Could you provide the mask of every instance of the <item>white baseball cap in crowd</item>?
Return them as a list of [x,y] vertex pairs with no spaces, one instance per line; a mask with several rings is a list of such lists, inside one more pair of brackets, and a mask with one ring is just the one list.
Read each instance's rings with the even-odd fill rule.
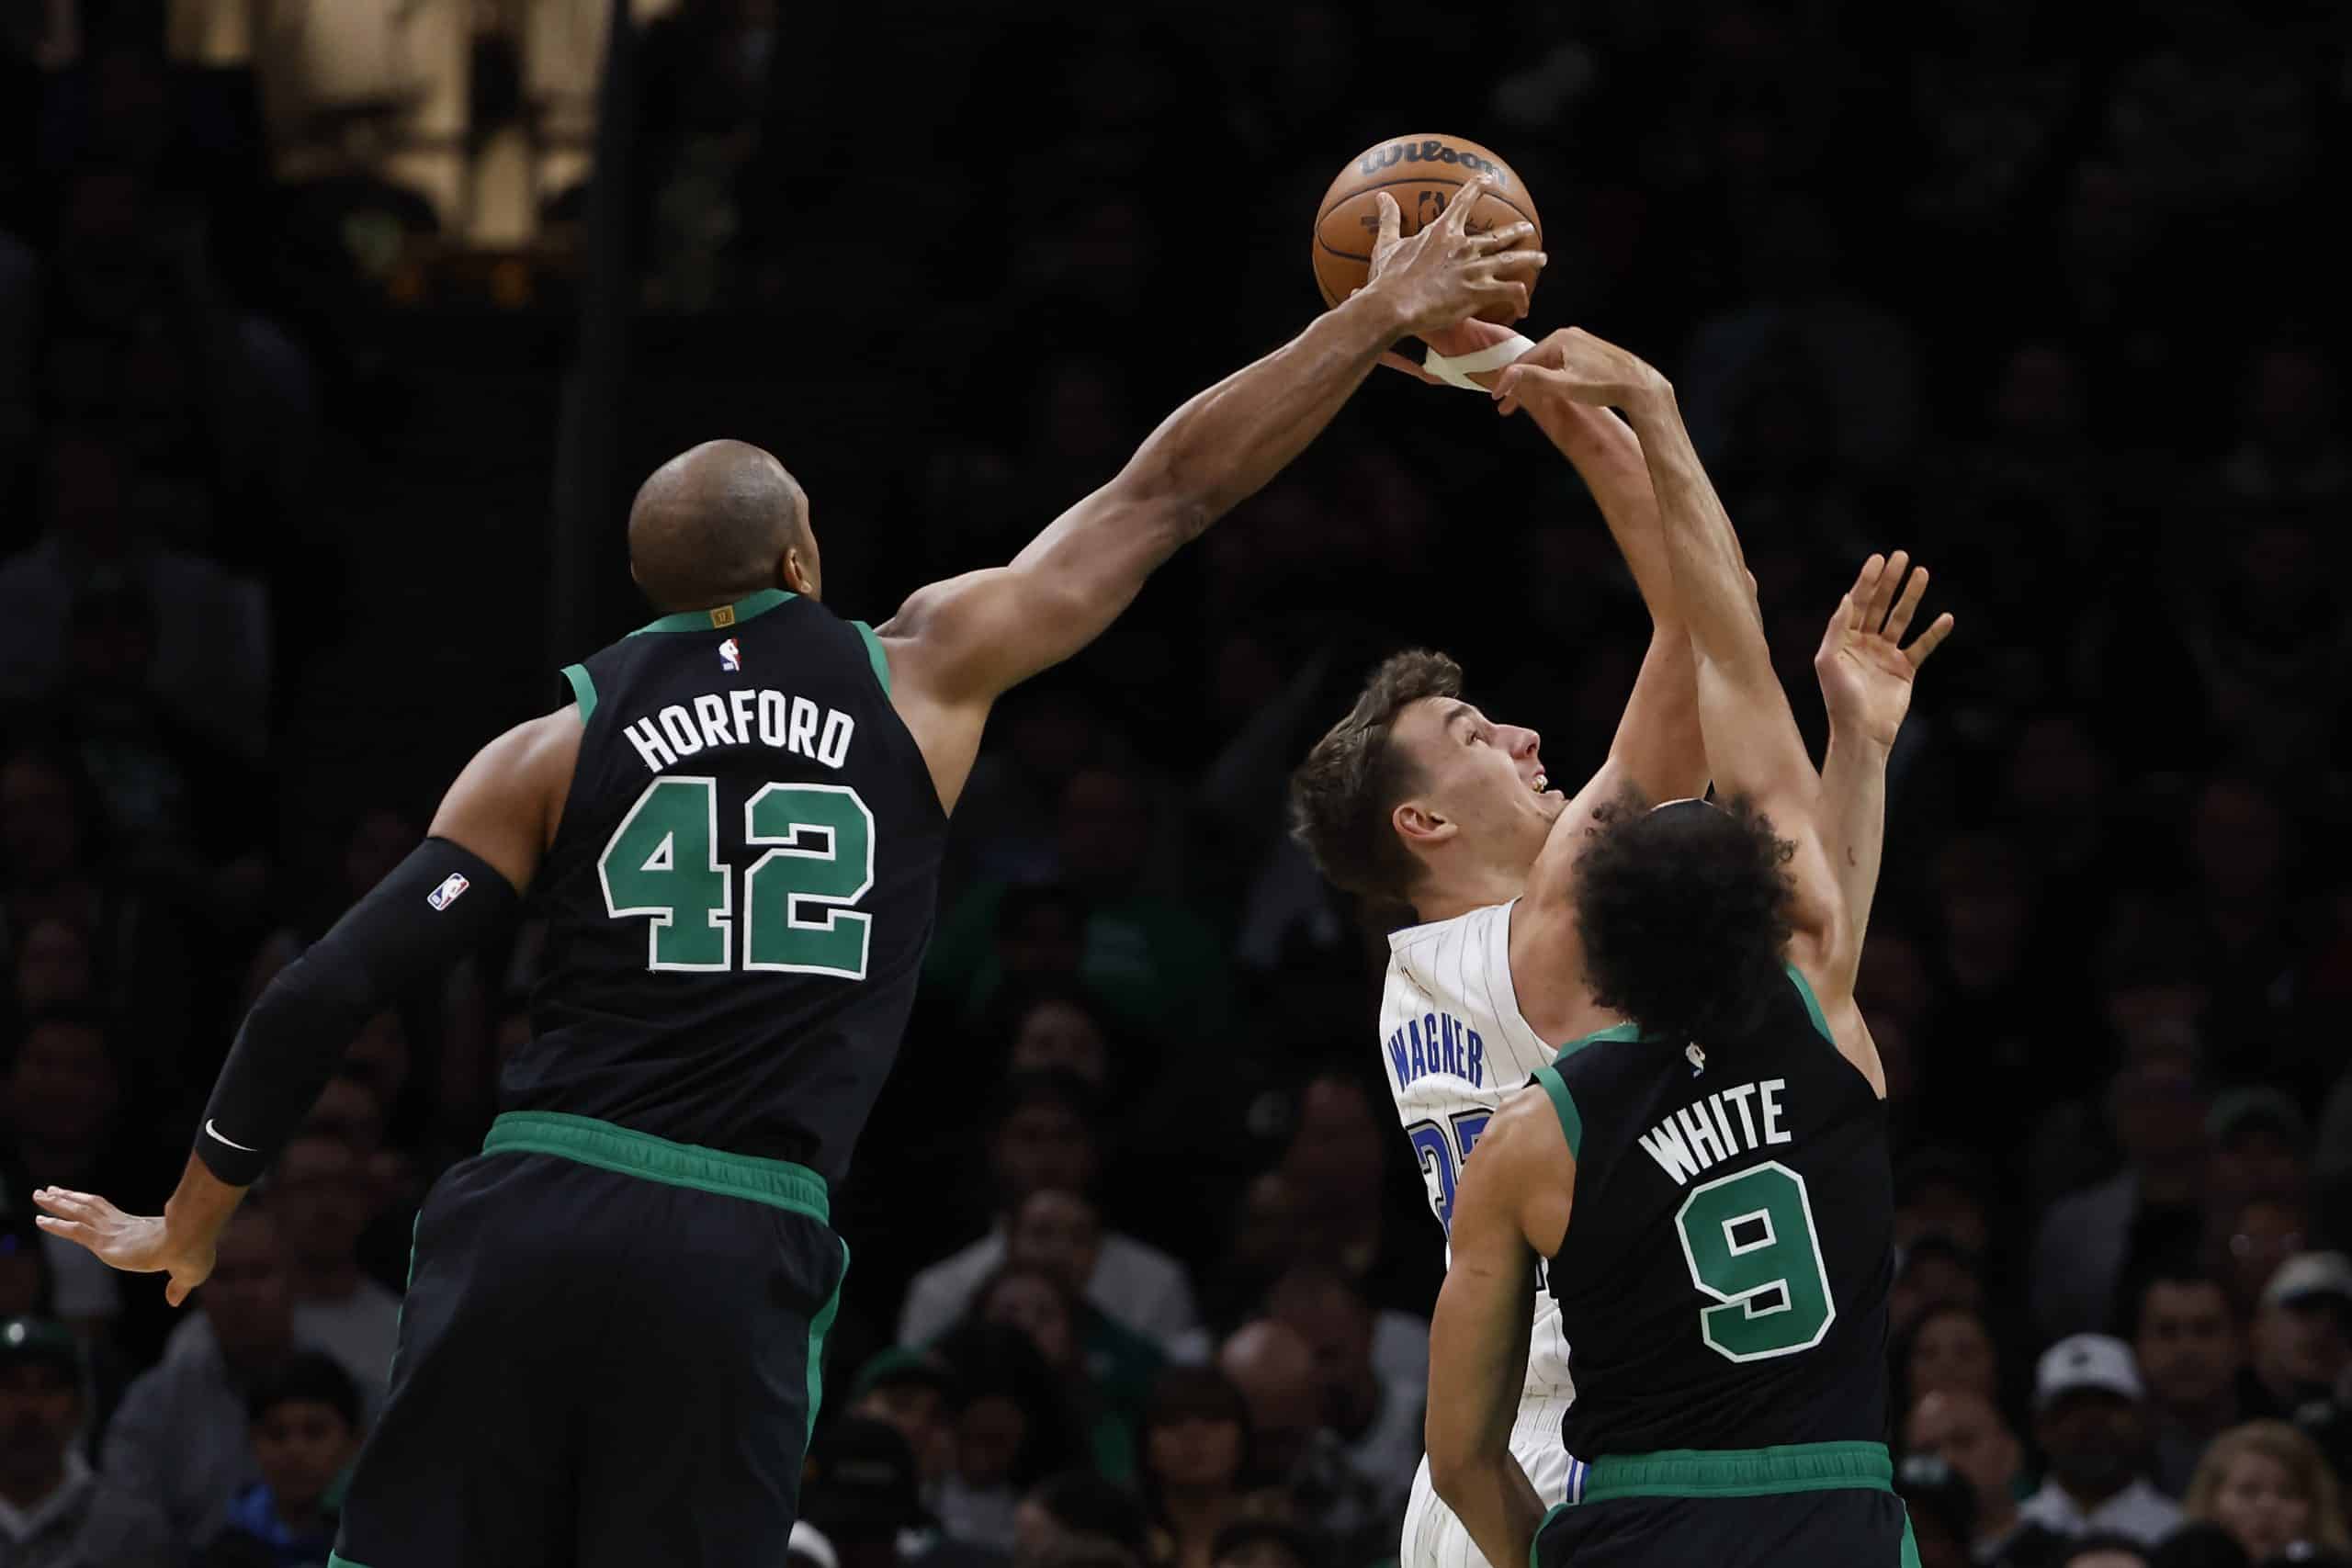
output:
[[2077,1334],[2058,1341],[2044,1351],[2038,1364],[2034,1397],[2036,1412],[2045,1410],[2064,1394],[2084,1390],[2099,1390],[2137,1403],[2145,1395],[2133,1351],[2120,1339],[2098,1334]]
[[2330,1296],[2352,1305],[2352,1259],[2337,1250],[2299,1253],[2281,1263],[2263,1290],[2263,1305],[2290,1304]]

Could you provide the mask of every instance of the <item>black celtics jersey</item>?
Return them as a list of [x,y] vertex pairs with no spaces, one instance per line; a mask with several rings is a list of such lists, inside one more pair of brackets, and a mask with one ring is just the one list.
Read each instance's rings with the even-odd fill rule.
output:
[[1576,1156],[1575,1194],[1564,1245],[1549,1268],[1578,1397],[1562,1423],[1565,1445],[1580,1460],[1668,1450],[1744,1450],[1790,1444],[1885,1439],[1887,1300],[1892,1276],[1893,1202],[1884,1104],[1832,1041],[1810,990],[1792,968],[1749,1038],[1689,1043],[1637,1038],[1627,1025],[1569,1046],[1538,1077],[1554,1095]]
[[514,1051],[503,1071],[500,1110],[572,1113],[726,1152],[796,1162],[837,1179],[895,1058],[932,928],[946,819],[921,753],[888,699],[888,666],[871,631],[808,599],[771,590],[728,607],[668,615],[566,671],[585,728],[559,829],[533,893],[548,928],[541,979],[533,998],[534,1038]]

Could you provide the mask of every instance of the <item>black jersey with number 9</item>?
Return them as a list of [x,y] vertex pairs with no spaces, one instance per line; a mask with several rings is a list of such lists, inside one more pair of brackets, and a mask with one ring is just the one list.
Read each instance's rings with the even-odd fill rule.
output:
[[1893,1203],[1884,1103],[1834,1043],[1809,987],[1792,968],[1746,1039],[1690,1042],[1637,1038],[1624,1026],[1570,1046],[1536,1077],[1554,1097],[1577,1163],[1566,1238],[1549,1269],[1579,1396],[1564,1421],[1563,1440],[1579,1460],[1673,1450],[1734,1450],[1886,1438],[1887,1303],[1892,1276]]

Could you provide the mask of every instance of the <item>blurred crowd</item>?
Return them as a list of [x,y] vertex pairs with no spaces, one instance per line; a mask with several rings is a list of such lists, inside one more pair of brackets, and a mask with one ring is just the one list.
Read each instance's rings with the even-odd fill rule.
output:
[[[1533,325],[1588,324],[1665,367],[1742,533],[1786,684],[1817,744],[1809,652],[1864,553],[1910,547],[1961,628],[1928,676],[1894,761],[1889,853],[1860,986],[1894,1101],[1900,1230],[1889,1421],[1925,1563],[2089,1568],[2352,1560],[2342,1495],[2352,1464],[2352,879],[2347,814],[2346,317],[2324,220],[2352,170],[2352,13],[2319,3],[2149,0],[2130,16],[2012,1],[1507,5],[1476,34],[1402,4],[788,7],[714,0],[675,7],[640,37],[628,233],[638,305],[752,323],[750,343],[870,330],[842,385],[887,385],[897,423],[771,439],[810,486],[832,599],[873,620],[925,577],[999,558],[1119,464],[1168,405],[1305,322],[1314,199],[1358,146],[1433,124],[1500,150],[1539,199],[1553,258]],[[835,1213],[854,1257],[795,1546],[813,1568],[1368,1568],[1391,1559],[1419,1449],[1442,1235],[1377,1074],[1378,928],[1321,885],[1282,831],[1284,775],[1380,652],[1415,643],[1453,651],[1487,712],[1540,728],[1555,778],[1599,760],[1647,633],[1589,502],[1542,440],[1480,404],[1383,375],[1308,456],[1172,566],[1095,650],[1004,703],[961,807],[922,1002]],[[397,609],[401,584],[355,579],[334,525],[355,487],[393,507],[421,479],[374,458],[436,299],[417,260],[434,209],[379,173],[277,179],[252,81],[167,55],[163,6],[81,3],[70,51],[0,26],[0,1568],[323,1562],[340,1483],[386,1376],[418,1195],[487,1125],[501,1055],[528,1032],[534,927],[372,1021],[186,1313],[37,1231],[28,1194],[50,1183],[160,1202],[243,1007],[417,840],[431,803],[402,785],[305,799],[288,687],[352,604]],[[537,671],[484,671],[519,719],[552,699]]]

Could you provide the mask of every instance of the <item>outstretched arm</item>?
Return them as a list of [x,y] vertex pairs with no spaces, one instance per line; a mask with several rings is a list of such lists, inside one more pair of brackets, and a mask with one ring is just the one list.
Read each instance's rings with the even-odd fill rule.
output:
[[1907,710],[1918,670],[1954,627],[1951,614],[1941,615],[1906,649],[1901,646],[1928,579],[1924,569],[1912,575],[1907,553],[1897,549],[1891,558],[1871,556],[1828,624],[1814,661],[1830,723],[1829,740],[1821,773],[1820,818],[1826,850],[1848,911],[1851,953],[1844,955],[1849,972],[1858,958],[1872,908],[1883,846],[1888,760]]
[[1434,1489],[1464,1523],[1489,1563],[1527,1562],[1544,1505],[1509,1447],[1527,1368],[1535,1261],[1559,1251],[1572,1203],[1575,1165],[1559,1117],[1543,1089],[1529,1087],[1506,1099],[1465,1165],[1450,1222],[1450,1264],[1431,1322],[1425,1441]]
[[1525,223],[1475,236],[1464,226],[1475,201],[1452,202],[1445,215],[1409,239],[1397,239],[1397,209],[1385,195],[1373,281],[1284,346],[1193,398],[1161,423],[1116,478],[1060,516],[1006,566],[968,574],[918,591],[878,632],[891,667],[894,702],[924,751],[944,802],[952,806],[969,769],[988,708],[1003,691],[1086,647],[1130,604],[1151,571],[1295,458],[1345,403],[1391,342],[1487,310],[1522,311],[1540,254],[1511,249],[1532,236]]
[[204,1120],[177,1188],[159,1217],[126,1214],[102,1196],[51,1188],[35,1193],[43,1229],[79,1243],[118,1269],[167,1273],[166,1300],[177,1306],[210,1273],[217,1237],[241,1201],[296,1131],[360,1028],[415,984],[471,951],[511,916],[553,835],[577,753],[582,726],[575,710],[567,709],[512,729],[479,752],[447,794],[424,842],[315,944],[274,978],[247,1015],[206,1107]]

